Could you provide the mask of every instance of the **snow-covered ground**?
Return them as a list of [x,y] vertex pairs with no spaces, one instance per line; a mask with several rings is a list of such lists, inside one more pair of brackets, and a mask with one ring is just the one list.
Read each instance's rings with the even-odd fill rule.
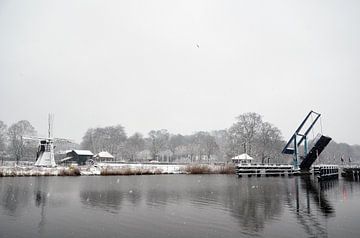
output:
[[136,164],[120,164],[102,163],[98,163],[97,166],[102,170],[119,170],[123,169],[125,170],[142,171],[159,174],[176,174],[185,173],[185,169],[187,165],[169,164],[140,164],[142,163]]
[[202,167],[206,173],[222,173],[219,171],[224,171],[224,165],[203,165],[199,164],[195,165],[181,164],[144,164],[140,163],[136,164],[116,163],[99,163],[95,165],[75,166],[59,166],[50,168],[31,166],[0,166],[0,177],[5,176],[70,176],[83,175],[87,176],[94,175],[130,175],[153,174],[181,174],[192,173],[190,168],[198,167],[196,168]]
[[54,176],[58,175],[60,170],[65,168],[62,167],[46,168],[31,166],[1,166],[0,169],[0,177],[3,176]]

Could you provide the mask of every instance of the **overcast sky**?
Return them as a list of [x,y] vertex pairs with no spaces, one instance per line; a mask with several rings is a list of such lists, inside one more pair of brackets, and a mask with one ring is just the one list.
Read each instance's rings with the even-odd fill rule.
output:
[[322,131],[340,143],[360,144],[360,1],[302,0],[297,1],[255,0],[201,0],[142,0],[115,1],[94,0],[30,1],[0,0],[0,119],[8,125],[22,119],[27,119],[35,126],[39,134],[46,134],[48,111],[55,114],[55,136],[74,139],[79,142],[87,129],[91,127],[123,124],[129,136],[137,130],[145,135],[152,129],[167,129],[172,133],[190,134],[196,131],[230,128],[237,115],[247,112],[256,112],[282,130],[284,139],[288,139],[311,108],[322,113]]

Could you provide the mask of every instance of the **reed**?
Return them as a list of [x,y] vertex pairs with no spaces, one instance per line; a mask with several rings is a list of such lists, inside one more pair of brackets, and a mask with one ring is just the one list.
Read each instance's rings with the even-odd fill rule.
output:
[[235,174],[235,166],[233,165],[219,165],[213,166],[197,164],[198,165],[189,165],[185,167],[184,171],[188,174]]
[[70,166],[71,167],[61,169],[58,173],[58,176],[79,176],[81,175],[80,171],[78,167]]
[[104,176],[124,175],[126,176],[135,175],[145,175],[162,174],[162,170],[161,169],[157,169],[153,171],[149,170],[151,169],[141,168],[132,168],[128,167],[112,168],[108,168],[108,167],[101,170],[100,174]]
[[206,165],[189,165],[185,167],[185,172],[189,174],[210,174],[211,172],[210,166]]

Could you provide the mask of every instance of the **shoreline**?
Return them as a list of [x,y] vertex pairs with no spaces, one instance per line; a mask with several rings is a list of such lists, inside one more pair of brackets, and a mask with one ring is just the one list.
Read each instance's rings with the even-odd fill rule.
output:
[[120,164],[100,163],[94,166],[93,165],[75,166],[60,166],[49,168],[45,167],[27,166],[0,166],[0,177],[18,177],[41,176],[121,176],[144,175],[178,174],[235,174],[235,165],[193,164],[127,164]]

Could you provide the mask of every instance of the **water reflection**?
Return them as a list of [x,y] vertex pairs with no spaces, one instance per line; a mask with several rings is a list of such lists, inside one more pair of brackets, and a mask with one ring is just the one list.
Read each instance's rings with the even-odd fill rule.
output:
[[[314,202],[318,207],[324,216],[331,216],[335,215],[335,211],[333,207],[330,203],[326,196],[325,191],[333,188],[338,185],[338,181],[336,180],[322,181],[321,182],[315,181],[309,176],[305,176],[307,177],[301,177],[302,181],[302,186],[303,188],[306,192],[306,197],[308,198],[311,196],[314,201]],[[310,201],[307,201],[307,205],[310,209]]]
[[39,233],[43,233],[42,232],[46,223],[46,208],[48,197],[50,196],[49,192],[48,181],[49,179],[46,177],[36,177],[34,181],[34,187],[33,185],[34,190],[33,192],[34,196],[35,206],[39,208],[40,208],[40,220],[38,224]]
[[279,216],[282,213],[283,207],[280,200],[283,200],[284,190],[285,189],[283,185],[275,181],[259,178],[250,178],[252,179],[247,179],[241,182],[239,186],[234,186],[228,187],[226,196],[222,197],[225,198],[224,205],[228,207],[231,213],[239,222],[242,229],[258,232],[264,228],[266,221],[267,221]]
[[[334,188],[338,184],[332,182],[320,184],[309,177],[283,178],[248,178],[236,179],[232,178],[215,180],[211,177],[202,176],[195,178],[183,177],[183,184],[175,183],[171,177],[157,177],[157,183],[143,183],[130,185],[123,181],[128,181],[132,179],[127,177],[119,180],[109,179],[101,181],[95,187],[92,181],[87,181],[81,186],[80,199],[84,205],[95,208],[100,208],[107,212],[116,213],[120,210],[121,206],[140,206],[142,202],[151,207],[191,206],[195,209],[201,209],[205,210],[218,209],[230,213],[238,222],[242,230],[257,232],[263,230],[267,223],[282,216],[285,208],[284,203],[288,206],[308,235],[319,234],[326,234],[324,227],[314,213],[319,210],[325,217],[336,214],[324,191]],[[161,180],[167,178],[169,181],[163,184]]]
[[30,184],[22,180],[16,179],[14,179],[4,178],[0,180],[1,184],[0,188],[1,204],[4,209],[9,213],[7,214],[13,216],[17,216],[21,215],[22,211],[28,204],[29,199],[30,195],[29,185]]
[[120,205],[121,205],[123,199],[123,195],[122,192],[115,190],[82,190],[80,193],[80,198],[82,203],[89,206],[95,207],[102,208],[106,211],[114,212],[120,209]]
[[[335,218],[339,208],[338,199],[345,202],[356,194],[360,194],[357,184],[343,180],[319,182],[312,177],[295,177],[291,178],[267,177],[238,178],[234,176],[218,176],[214,175],[204,176],[173,176],[110,177],[58,178],[0,178],[0,218],[12,216],[36,230],[36,234],[43,236],[49,235],[52,229],[57,229],[57,225],[71,229],[73,221],[80,229],[96,223],[108,228],[108,236],[119,237],[121,231],[130,232],[135,229],[141,235],[162,230],[164,234],[179,234],[184,231],[184,236],[201,237],[217,237],[216,233],[212,234],[208,231],[223,232],[223,237],[264,235],[273,226],[283,222],[285,226],[294,227],[308,237],[328,237],[328,231],[327,222]],[[0,220],[0,230],[17,223],[6,220]],[[66,219],[60,219],[63,215],[67,215]],[[281,235],[273,232],[271,236]],[[117,229],[120,223],[122,230]],[[97,234],[95,229],[93,237]]]
[[[123,182],[121,179],[114,177],[104,179],[90,178],[82,183],[79,194],[81,203],[87,206],[87,207],[100,208],[107,212],[113,213],[117,213],[121,208],[121,206],[124,200],[128,201],[135,206],[140,202],[141,198],[141,191],[137,188],[131,188],[127,185],[124,186]],[[96,184],[93,183],[96,181]]]
[[[327,219],[329,217],[335,216],[335,210],[333,206],[328,199],[325,193],[326,189],[333,189],[338,183],[331,181],[325,181],[320,183],[312,177],[308,176],[301,177],[296,177],[294,181],[295,183],[295,197],[289,195],[286,200],[291,212],[296,216],[298,223],[309,237],[327,237],[328,235],[326,227],[326,219],[324,222],[323,218]],[[321,211],[322,216],[318,217],[318,211]],[[289,190],[287,194],[291,194]],[[313,207],[315,203],[315,209]],[[294,203],[294,199],[295,201],[295,206]]]

